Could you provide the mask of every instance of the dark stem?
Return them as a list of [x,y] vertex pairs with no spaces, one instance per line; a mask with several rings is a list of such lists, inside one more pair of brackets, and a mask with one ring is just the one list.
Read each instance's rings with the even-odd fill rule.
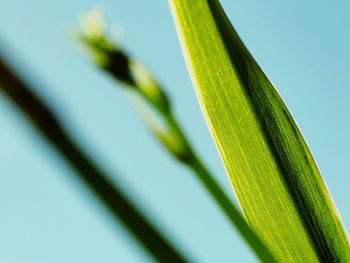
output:
[[24,82],[22,82],[0,57],[0,88],[9,99],[13,103],[24,113],[34,126],[40,135],[44,137],[75,171],[77,175],[112,213],[115,219],[119,219],[133,235],[136,239],[154,258],[160,262],[189,262],[145,217],[124,195],[118,187],[110,182],[107,175],[91,160],[86,155],[69,136],[48,106],[38,98]]

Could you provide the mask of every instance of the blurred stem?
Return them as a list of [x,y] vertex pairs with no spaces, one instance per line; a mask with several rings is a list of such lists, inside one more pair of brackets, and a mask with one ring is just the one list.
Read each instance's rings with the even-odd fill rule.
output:
[[119,219],[141,245],[159,262],[189,262],[148,220],[128,199],[117,186],[109,180],[107,174],[103,171],[79,148],[77,143],[73,141],[48,106],[35,95],[27,84],[21,81],[11,69],[6,64],[0,56],[0,88],[13,104],[14,103],[31,122],[39,134],[46,139],[71,167],[79,177],[111,212],[115,219]]

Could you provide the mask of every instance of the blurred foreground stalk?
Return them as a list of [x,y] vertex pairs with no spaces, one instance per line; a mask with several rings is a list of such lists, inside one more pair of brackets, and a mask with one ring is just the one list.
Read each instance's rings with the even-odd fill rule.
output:
[[276,262],[270,251],[256,234],[249,226],[239,210],[233,203],[223,190],[219,184],[211,174],[194,150],[186,136],[181,126],[174,115],[168,98],[161,86],[155,79],[150,71],[140,63],[131,58],[112,40],[109,37],[105,31],[102,13],[100,10],[95,10],[82,19],[83,28],[83,32],[78,35],[80,40],[98,67],[105,71],[117,80],[124,84],[126,90],[136,104],[136,107],[145,123],[151,131],[160,141],[170,154],[193,171],[196,176],[213,198],[232,224],[255,253],[263,262]]
[[118,187],[109,180],[107,175],[91,160],[87,156],[70,137],[48,106],[35,95],[27,84],[22,81],[10,67],[9,68],[0,56],[0,88],[12,103],[14,103],[31,122],[40,135],[44,137],[75,171],[78,176],[111,212],[115,218],[120,220],[127,228],[141,245],[156,259],[160,262],[189,262],[144,216],[127,198]]

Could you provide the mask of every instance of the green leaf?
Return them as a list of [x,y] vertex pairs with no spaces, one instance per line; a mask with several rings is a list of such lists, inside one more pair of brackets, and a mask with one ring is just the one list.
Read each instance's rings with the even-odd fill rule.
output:
[[335,207],[308,148],[299,130],[287,108],[278,93],[248,51],[233,28],[217,0],[170,0],[177,29],[190,74],[202,109],[244,213],[248,221],[273,252],[279,262],[350,262],[350,250],[347,236]]

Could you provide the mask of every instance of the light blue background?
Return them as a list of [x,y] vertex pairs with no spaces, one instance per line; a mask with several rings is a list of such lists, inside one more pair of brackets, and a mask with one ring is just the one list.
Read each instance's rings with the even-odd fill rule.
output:
[[[70,36],[70,30],[76,26],[79,14],[98,4],[105,7],[108,21],[121,23],[124,28],[123,43],[130,51],[153,69],[165,85],[175,105],[176,112],[196,147],[227,190],[232,195],[225,173],[202,117],[188,77],[177,39],[167,1],[116,0],[94,1],[0,0],[0,30],[1,44],[11,51],[7,57],[19,62],[18,67],[40,83],[38,90],[55,108],[79,142],[115,175],[115,179],[122,183],[126,192],[146,211],[198,262],[256,262],[254,257],[187,169],[181,167],[167,155],[147,131],[120,91],[108,77],[94,68],[86,57],[77,49]],[[350,224],[349,186],[350,128],[349,119],[350,47],[350,2],[346,0],[329,1],[323,0],[266,1],[256,0],[224,0],[223,4],[239,33],[259,63],[279,89],[305,136],[348,228]],[[70,169],[35,133],[11,104],[0,93],[0,261],[19,263],[122,262],[148,262],[149,258],[119,225],[115,225],[111,217],[72,176]]]

